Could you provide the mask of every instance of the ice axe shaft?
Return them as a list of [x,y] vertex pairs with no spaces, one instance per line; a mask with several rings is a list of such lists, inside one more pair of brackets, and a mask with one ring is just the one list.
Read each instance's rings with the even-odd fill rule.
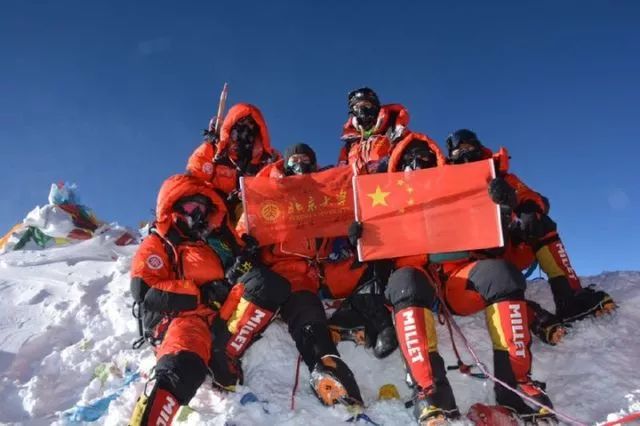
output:
[[217,112],[215,119],[214,125],[212,130],[214,131],[216,136],[219,136],[220,132],[220,128],[223,118],[226,105],[226,102],[228,94],[228,84],[225,82],[222,90],[220,95]]

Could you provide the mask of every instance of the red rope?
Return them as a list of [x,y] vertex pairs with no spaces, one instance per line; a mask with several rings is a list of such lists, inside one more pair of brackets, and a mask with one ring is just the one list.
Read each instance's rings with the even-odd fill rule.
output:
[[447,367],[448,370],[457,369],[463,374],[469,375],[476,378],[487,379],[483,374],[476,374],[471,372],[472,366],[463,362],[458,350],[453,333],[450,319],[451,317],[445,313],[445,308],[443,305],[444,299],[441,295],[440,290],[441,286],[439,281],[438,283],[434,283],[436,295],[440,301],[438,311],[438,320],[441,325],[446,325],[448,330],[450,339],[454,353],[457,359],[457,365]]
[[297,361],[295,378],[291,396],[291,402],[290,409],[293,411],[295,408],[295,394],[296,394],[299,382],[299,376],[300,368],[302,357],[303,356],[299,354]]
[[612,426],[620,424],[628,423],[631,421],[640,419],[640,412],[636,412],[628,415],[620,419],[608,422],[600,425],[601,426]]
[[457,324],[453,318],[451,313],[445,303],[444,299],[439,291],[442,287],[441,281],[437,273],[430,268],[425,269],[429,276],[437,286],[436,294],[440,300],[445,315],[449,317],[451,324],[463,342],[466,348],[471,355],[480,371],[486,375],[488,379],[501,385],[527,401],[535,405],[545,409],[554,414],[559,418],[570,424],[581,426],[587,426],[587,424],[555,410],[539,402],[502,381],[490,373],[483,363],[482,363]]

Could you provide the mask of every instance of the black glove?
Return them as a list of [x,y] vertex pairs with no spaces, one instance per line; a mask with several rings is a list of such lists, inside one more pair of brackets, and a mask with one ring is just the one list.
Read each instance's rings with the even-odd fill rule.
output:
[[540,219],[538,213],[534,212],[527,212],[519,214],[519,227],[522,232],[525,239],[535,239],[541,237],[542,232]]
[[[540,213],[545,213],[539,205],[535,201],[531,200],[527,200],[520,204],[515,209],[516,214],[520,215],[522,213],[533,213],[531,212]],[[548,206],[548,199],[545,197],[543,197],[543,202]]]
[[259,244],[258,240],[254,237],[248,234],[244,234],[240,237],[245,244],[242,252],[250,257],[256,256],[259,248]]
[[361,222],[355,221],[350,224],[348,231],[348,238],[349,242],[352,246],[357,247],[357,240],[362,237],[363,227]]
[[205,283],[200,288],[200,294],[201,302],[212,309],[217,311],[227,298],[230,290],[229,284],[223,280],[218,280]]
[[235,206],[237,203],[241,202],[240,195],[241,197],[241,192],[237,190],[233,190],[228,194],[226,199],[227,205]]
[[259,243],[256,238],[248,234],[244,234],[240,237],[245,244],[241,249],[240,254],[236,257],[232,266],[226,271],[225,276],[228,281],[231,285],[235,285],[240,277],[255,267],[258,263],[258,257]]
[[203,136],[205,140],[214,145],[219,141],[219,137],[214,130],[203,129]]
[[225,276],[227,280],[231,285],[235,285],[238,281],[240,277],[254,268],[256,262],[252,260],[248,257],[243,255],[237,257],[234,263],[226,272]]
[[496,204],[507,206],[513,209],[516,206],[517,202],[516,192],[514,188],[509,185],[503,178],[497,177],[490,181],[489,184],[488,191],[491,198]]

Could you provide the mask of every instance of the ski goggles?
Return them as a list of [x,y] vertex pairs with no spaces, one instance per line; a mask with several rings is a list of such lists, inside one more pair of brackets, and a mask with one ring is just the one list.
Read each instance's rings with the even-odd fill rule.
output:
[[205,197],[200,195],[195,195],[197,196],[189,197],[179,201],[176,205],[176,210],[180,211],[180,212],[189,216],[206,216],[212,209],[212,205],[209,199]]
[[471,162],[475,161],[480,160],[482,156],[482,152],[480,148],[474,143],[461,142],[456,148],[450,150],[449,158],[452,162],[457,163]]
[[292,166],[296,164],[311,164],[312,162],[311,158],[306,154],[293,154],[288,158],[287,162],[287,166],[291,167]]
[[371,102],[366,100],[364,101],[360,101],[351,106],[350,110],[354,115],[359,116],[376,115],[378,110],[377,106]]
[[181,205],[181,208],[185,214],[192,216],[198,211],[201,215],[205,215],[206,214],[208,210],[207,206],[201,203],[194,201],[190,201]]
[[405,154],[402,159],[402,164],[405,170],[407,169],[413,170],[424,169],[437,166],[435,156],[428,153],[412,153],[410,154]]
[[481,143],[473,132],[465,130],[460,130],[449,135],[446,140],[446,144],[450,159],[455,161],[464,157],[468,157],[473,153],[481,151]]

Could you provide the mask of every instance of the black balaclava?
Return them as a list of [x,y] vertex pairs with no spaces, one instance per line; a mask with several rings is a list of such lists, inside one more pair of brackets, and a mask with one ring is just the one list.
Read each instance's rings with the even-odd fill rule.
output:
[[232,142],[232,158],[236,163],[239,169],[245,171],[252,158],[254,145],[259,133],[259,128],[256,122],[250,115],[241,119],[235,124],[233,126],[230,134]]
[[[357,120],[360,126],[365,130],[370,130],[375,125],[381,107],[379,99],[376,93],[371,89],[367,87],[362,87],[364,88],[356,89],[349,93],[348,100],[349,111]],[[365,101],[372,105],[361,105]]]
[[436,155],[429,148],[427,144],[419,140],[413,140],[404,148],[398,171],[404,171],[408,169],[412,170],[427,169],[425,168],[435,167],[437,163]]
[[[286,175],[298,175],[305,174],[317,171],[317,165],[316,154],[310,146],[304,143],[300,143],[289,146],[285,149],[284,156],[284,167]],[[296,154],[304,154],[308,156],[311,161],[307,163],[298,162],[298,163],[289,164],[289,158]]]
[[[456,164],[461,164],[481,160],[483,155],[481,143],[474,132],[467,129],[459,129],[449,135],[446,140],[446,144],[448,149],[448,158],[451,163]],[[469,147],[460,148],[461,144],[467,144],[471,146]]]

